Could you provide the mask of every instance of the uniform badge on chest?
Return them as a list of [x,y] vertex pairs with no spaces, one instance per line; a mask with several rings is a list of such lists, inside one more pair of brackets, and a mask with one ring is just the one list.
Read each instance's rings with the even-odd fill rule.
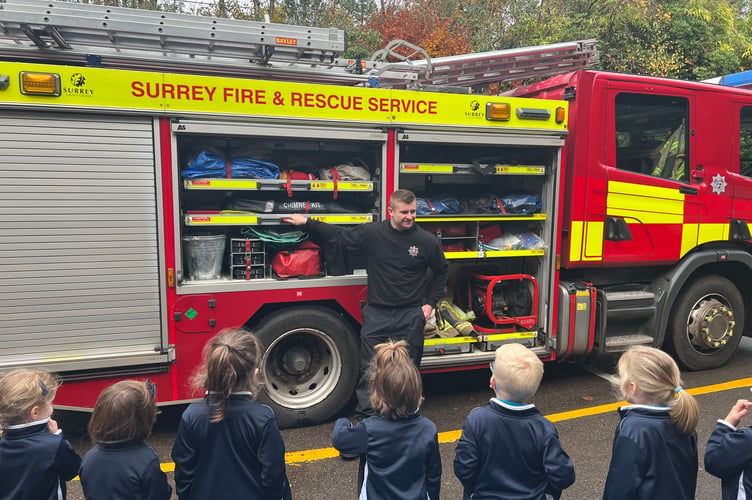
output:
[[411,257],[415,257],[418,255],[419,251],[417,247],[415,246],[411,246],[408,251],[408,252]]

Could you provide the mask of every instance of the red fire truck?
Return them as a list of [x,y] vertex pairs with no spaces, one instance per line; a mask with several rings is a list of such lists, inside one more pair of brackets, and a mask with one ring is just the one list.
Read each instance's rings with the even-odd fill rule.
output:
[[[444,305],[452,311],[425,345],[421,368],[425,373],[485,367],[500,344],[521,343],[546,360],[580,360],[591,354],[619,351],[633,344],[667,345],[686,368],[719,367],[734,351],[744,330],[752,255],[748,251],[752,153],[745,156],[750,120],[747,92],[703,84],[582,71],[598,57],[592,41],[419,61],[343,61],[344,34],[341,30],[297,27],[50,1],[8,0],[0,11],[0,160],[2,213],[0,371],[28,365],[57,372],[65,381],[55,402],[64,408],[91,408],[102,388],[122,378],[149,378],[157,384],[159,404],[183,403],[201,396],[189,384],[207,340],[226,328],[249,327],[265,345],[262,369],[267,388],[264,396],[285,426],[324,421],[344,408],[352,396],[358,373],[358,334],[367,281],[362,253],[321,243],[319,270],[287,279],[276,264],[293,255],[302,236],[283,220],[294,210],[332,224],[359,224],[385,219],[388,196],[398,187],[416,191],[422,211],[416,221],[439,237],[451,267]],[[575,71],[506,96],[431,91],[552,74]],[[462,314],[473,328],[448,328]]]

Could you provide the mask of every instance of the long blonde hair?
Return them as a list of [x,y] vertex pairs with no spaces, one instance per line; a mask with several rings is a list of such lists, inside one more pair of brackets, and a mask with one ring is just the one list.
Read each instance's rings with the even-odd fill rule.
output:
[[371,383],[370,403],[374,410],[378,413],[392,419],[404,418],[416,412],[422,401],[422,380],[419,372],[409,355],[407,344],[404,340],[396,342],[390,341],[375,346],[375,355],[371,362],[369,370],[369,376]]
[[629,382],[634,383],[649,403],[654,404],[669,405],[672,421],[679,431],[687,436],[695,432],[699,417],[699,410],[695,399],[681,387],[681,378],[679,369],[676,363],[667,353],[655,348],[644,346],[634,346],[623,353],[618,363],[618,371],[622,388]]

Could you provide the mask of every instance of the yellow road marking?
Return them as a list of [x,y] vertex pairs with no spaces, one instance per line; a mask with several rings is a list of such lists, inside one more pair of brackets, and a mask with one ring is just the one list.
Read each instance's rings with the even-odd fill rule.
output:
[[[552,414],[546,417],[552,422],[558,422],[611,412],[624,405],[624,401],[607,404]],[[340,453],[334,448],[329,447],[317,449],[289,452],[285,453],[285,463],[291,465],[338,457]],[[752,378],[746,378],[727,382],[694,388],[687,389],[687,392],[695,396],[752,386]],[[441,444],[454,442],[458,440],[461,434],[461,430],[439,432],[438,439]],[[163,472],[173,472],[175,467],[173,462],[159,464]],[[78,476],[74,480],[79,480]]]

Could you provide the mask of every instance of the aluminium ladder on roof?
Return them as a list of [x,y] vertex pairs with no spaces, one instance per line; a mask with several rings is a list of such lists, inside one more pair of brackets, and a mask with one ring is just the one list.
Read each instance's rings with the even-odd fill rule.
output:
[[374,60],[354,61],[339,57],[345,48],[345,31],[332,28],[319,28],[218,18],[51,0],[0,0],[0,58],[22,57],[32,61],[96,65],[117,68],[183,72],[194,71],[217,75],[256,77],[308,82],[379,86],[390,88],[420,88],[430,86],[475,86],[487,83],[550,75],[587,67],[597,61],[596,41],[591,40],[430,59],[419,47],[413,52],[424,59],[395,58],[396,46],[378,52]]
[[[549,76],[584,69],[598,62],[597,41],[593,39],[520,48],[411,61],[413,69],[421,75],[417,80],[418,85],[449,86],[473,86],[495,82],[524,80],[529,78]],[[392,86],[402,86],[398,81]],[[383,50],[377,55],[382,56]]]
[[[268,73],[272,63],[280,66],[274,70],[283,79],[288,72],[293,79],[303,66],[309,69],[321,66],[320,75],[314,77],[325,81],[334,60],[345,48],[345,31],[340,29],[308,27],[171,13],[166,12],[59,1],[21,0],[0,0],[0,57],[20,56],[33,60],[80,64],[99,64],[110,67],[181,71],[193,68],[204,72],[231,75]],[[368,79],[362,76],[351,77],[343,71],[338,75],[332,75],[338,83],[340,79],[357,83]]]

